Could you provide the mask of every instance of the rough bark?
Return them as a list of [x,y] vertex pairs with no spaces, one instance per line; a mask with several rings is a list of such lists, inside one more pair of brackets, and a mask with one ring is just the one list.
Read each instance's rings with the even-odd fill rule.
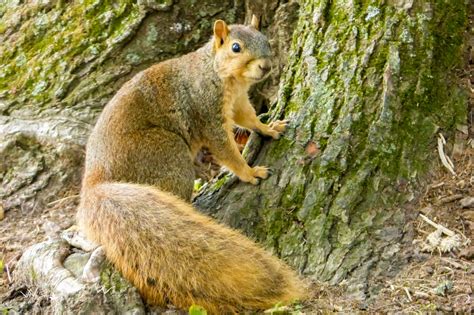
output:
[[242,183],[229,176],[224,176],[206,187],[195,202],[203,211],[257,239],[303,273],[321,281],[337,284],[347,278],[354,297],[364,300],[377,290],[377,278],[394,274],[409,257],[404,251],[404,246],[411,238],[409,219],[414,213],[409,202],[416,197],[415,189],[434,160],[435,136],[437,132],[449,133],[459,123],[465,122],[466,100],[455,82],[453,68],[460,63],[467,8],[466,1],[320,1],[308,0],[302,2],[289,56],[289,64],[282,76],[277,102],[269,114],[270,119],[290,119],[290,125],[285,135],[279,141],[268,141],[252,136],[248,157],[255,165],[268,165],[274,170],[273,175],[256,187]]

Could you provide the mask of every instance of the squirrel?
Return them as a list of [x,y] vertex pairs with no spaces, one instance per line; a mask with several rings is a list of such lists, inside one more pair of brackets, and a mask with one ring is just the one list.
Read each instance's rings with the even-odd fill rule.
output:
[[287,121],[276,121],[269,125],[261,123],[248,99],[248,90],[251,85],[266,78],[271,70],[271,50],[267,39],[258,29],[258,19],[253,15],[250,25],[228,25],[222,20],[215,21],[211,40],[201,48],[183,56],[158,63],[139,73],[125,83],[104,108],[89,138],[86,149],[86,159],[77,218],[78,225],[88,238],[103,247],[106,257],[138,290],[147,303],[153,305],[166,305],[170,303],[185,310],[194,304],[204,307],[208,312],[218,314],[269,308],[280,302],[289,303],[304,297],[304,288],[298,276],[284,263],[238,232],[217,222],[194,209],[190,203],[195,175],[193,160],[199,150],[205,145],[220,163],[227,167],[243,181],[255,184],[269,175],[268,168],[260,166],[250,167],[240,153],[234,139],[232,129],[235,124],[277,139],[286,126]]

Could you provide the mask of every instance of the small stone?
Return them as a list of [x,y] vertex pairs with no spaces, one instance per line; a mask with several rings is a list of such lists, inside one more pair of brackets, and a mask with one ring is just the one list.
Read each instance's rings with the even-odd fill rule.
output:
[[434,271],[434,269],[430,266],[425,266],[427,267],[423,268],[423,271],[428,275],[432,275]]
[[470,208],[474,206],[474,197],[466,197],[460,200],[460,204],[462,208]]
[[438,307],[441,311],[446,312],[452,312],[453,308],[452,307],[448,305],[440,304]]
[[4,209],[2,204],[0,204],[0,221],[3,220],[5,215],[3,214],[5,214]]
[[469,260],[470,260],[474,259],[474,246],[470,246],[470,247],[465,248],[459,253],[459,257]]
[[467,210],[469,211],[465,211],[462,213],[462,217],[466,219],[467,221],[474,222],[474,211],[472,210]]
[[459,257],[464,258],[470,260],[474,259],[474,246],[470,246],[465,248],[459,253]]
[[456,182],[457,187],[459,187],[460,189],[464,189],[462,188],[466,187],[466,183],[465,180],[460,180],[457,184]]

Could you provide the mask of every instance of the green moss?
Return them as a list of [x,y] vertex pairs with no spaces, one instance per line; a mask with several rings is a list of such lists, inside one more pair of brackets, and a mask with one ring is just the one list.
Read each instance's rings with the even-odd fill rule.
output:
[[114,292],[121,292],[128,289],[130,286],[127,280],[126,280],[116,271],[111,268],[111,266],[106,266],[101,270],[100,277],[100,282],[104,287],[107,290],[111,290]]
[[[12,3],[1,8],[0,29],[6,28],[6,35],[0,45],[0,96],[7,107],[6,111],[13,111],[29,105],[33,107],[36,115],[51,108],[60,108],[71,107],[80,103],[93,103],[91,116],[95,116],[103,104],[116,90],[124,77],[150,64],[196,48],[207,39],[212,27],[209,16],[222,18],[225,13],[231,22],[241,15],[242,4],[226,2],[218,6],[205,5],[206,16],[202,19],[192,10],[184,17],[183,22],[186,26],[184,33],[169,32],[170,17],[159,11],[166,11],[172,8],[174,1],[143,1],[129,0],[113,1],[109,0],[95,1],[75,1],[67,6],[63,1],[57,1],[55,6],[43,1],[36,4]],[[151,11],[164,17],[159,23],[146,18]],[[110,73],[113,77],[103,86],[98,87],[104,73]],[[188,7],[188,2],[175,5],[182,7]],[[137,32],[141,28],[147,32]]]
[[34,269],[32,267],[30,270],[30,277],[33,282],[37,280],[38,279],[38,275]]
[[[44,104],[53,100],[58,94],[62,82],[71,81],[77,68],[103,54],[105,50],[118,46],[126,37],[127,29],[143,18],[143,13],[134,1],[86,1],[74,3],[69,7],[55,7],[27,6],[23,12],[23,16],[35,16],[27,23],[22,24],[18,33],[20,37],[7,37],[7,41],[0,46],[0,94],[5,94],[12,98],[17,98],[21,95],[32,96],[34,101],[39,104]],[[4,24],[11,23],[16,17],[17,7],[7,8],[2,19]],[[83,15],[89,19],[82,19]]]
[[289,152],[293,146],[293,141],[288,138],[283,134],[276,142],[274,142],[270,149],[270,153],[272,157],[276,158],[281,157]]
[[206,315],[208,314],[206,310],[201,306],[193,304],[194,305],[191,305],[188,311],[189,313],[189,315]]
[[231,177],[231,175],[230,174],[226,174],[221,178],[217,180],[217,181],[213,183],[210,189],[213,191],[219,190]]

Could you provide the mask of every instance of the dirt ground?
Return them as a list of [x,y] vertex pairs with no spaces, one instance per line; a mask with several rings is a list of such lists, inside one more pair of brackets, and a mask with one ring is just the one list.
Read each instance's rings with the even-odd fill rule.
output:
[[76,188],[66,194],[62,197],[51,203],[45,209],[35,209],[30,212],[26,212],[21,209],[15,209],[7,212],[4,219],[0,223],[0,260],[4,266],[4,271],[1,275],[0,282],[0,305],[8,296],[12,282],[12,274],[16,263],[20,257],[24,249],[31,245],[43,241],[56,232],[68,228],[74,224],[75,219],[75,215],[78,199],[78,188]]

